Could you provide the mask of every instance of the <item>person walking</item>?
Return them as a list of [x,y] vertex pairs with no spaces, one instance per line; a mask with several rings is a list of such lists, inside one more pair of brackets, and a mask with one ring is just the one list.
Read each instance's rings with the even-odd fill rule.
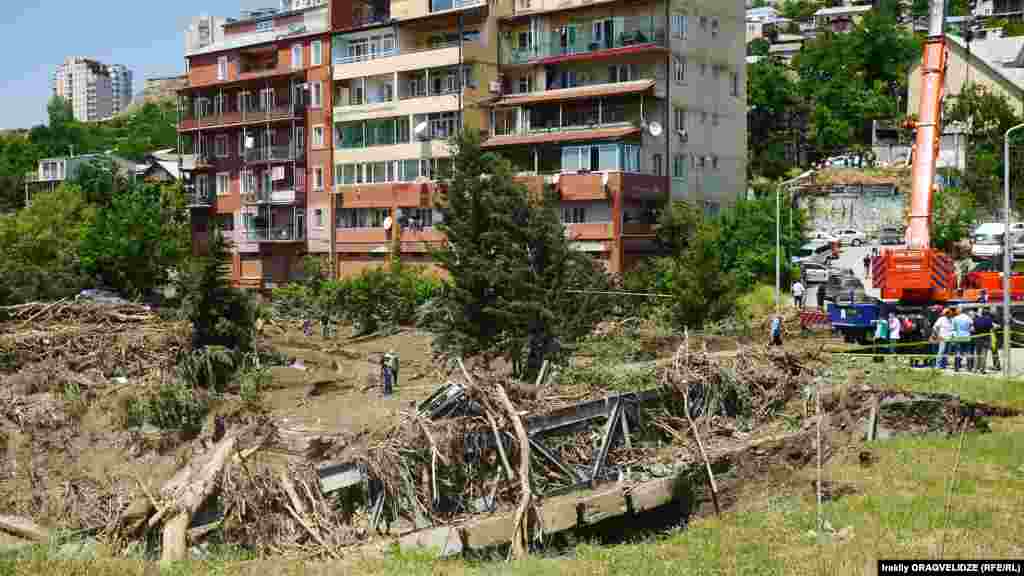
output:
[[953,336],[952,309],[945,309],[933,325],[932,330],[932,340],[937,343],[937,349],[935,363],[935,367],[945,369],[948,365],[946,356],[948,347]]
[[[971,340],[972,322],[970,317],[966,312],[961,309],[952,319],[954,346],[955,357],[954,366],[954,371],[959,371],[969,356],[973,351],[970,346]],[[970,366],[964,366],[969,370]]]
[[994,323],[989,310],[987,308],[982,311],[982,314],[975,319],[974,324],[973,344],[975,359],[975,371],[984,374],[986,370],[988,352],[991,347],[992,337],[992,331]]
[[880,362],[884,359],[879,354],[880,352],[888,349],[889,325],[887,318],[879,318],[876,322],[876,328],[874,342],[876,353],[875,362]]
[[782,324],[781,319],[777,314],[771,322],[770,333],[770,345],[775,346],[782,346]]
[[902,324],[902,322],[894,313],[890,312],[888,318],[889,354],[896,354],[895,346],[900,343]]
[[816,294],[816,299],[818,308],[823,311],[825,310],[825,284],[819,284],[816,288],[815,292]]
[[394,386],[397,380],[397,357],[393,351],[390,350],[382,356],[381,363],[381,374],[383,386],[383,395],[388,396],[392,395]]
[[863,258],[864,275],[867,277],[871,277],[871,255],[866,253]]
[[794,305],[798,308],[803,308],[803,304],[805,288],[798,278],[793,284],[791,289],[794,300]]
[[1000,352],[1003,347],[1003,333],[1002,324],[996,310],[994,309],[988,311],[992,319],[993,325],[991,336],[991,350],[993,361],[992,363],[994,371],[1001,371]]

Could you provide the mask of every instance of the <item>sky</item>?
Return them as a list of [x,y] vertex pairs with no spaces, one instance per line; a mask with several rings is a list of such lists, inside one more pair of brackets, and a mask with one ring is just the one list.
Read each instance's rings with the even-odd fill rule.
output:
[[46,104],[52,93],[51,81],[54,70],[68,56],[90,57],[107,64],[125,64],[133,73],[133,93],[142,92],[145,78],[176,75],[184,72],[184,30],[192,17],[204,14],[237,17],[242,9],[280,6],[280,0],[172,0],[168,1],[136,0],[2,0],[6,12],[0,22],[0,53],[6,55],[0,73],[0,129],[26,128],[46,122]]

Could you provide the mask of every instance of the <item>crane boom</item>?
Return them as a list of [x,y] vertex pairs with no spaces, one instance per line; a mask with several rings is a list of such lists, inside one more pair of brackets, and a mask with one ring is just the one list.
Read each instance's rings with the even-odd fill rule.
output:
[[910,216],[906,234],[907,247],[914,249],[926,249],[930,247],[930,228],[934,182],[941,135],[941,112],[946,70],[947,48],[943,29],[944,21],[944,2],[940,0],[931,0],[929,16],[929,35],[924,45],[921,69],[921,84],[919,114],[912,167],[912,182]]

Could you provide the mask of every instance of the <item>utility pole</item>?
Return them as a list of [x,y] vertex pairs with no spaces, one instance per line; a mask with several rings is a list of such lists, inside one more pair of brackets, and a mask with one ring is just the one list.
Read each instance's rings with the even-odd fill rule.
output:
[[1019,124],[1008,129],[1004,137],[1004,209],[1003,260],[1003,321],[1004,343],[1004,378],[1009,380],[1011,372],[1011,333],[1012,317],[1010,309],[1011,267],[1010,210],[1010,170],[1009,139],[1012,132],[1024,127],[1024,124]]

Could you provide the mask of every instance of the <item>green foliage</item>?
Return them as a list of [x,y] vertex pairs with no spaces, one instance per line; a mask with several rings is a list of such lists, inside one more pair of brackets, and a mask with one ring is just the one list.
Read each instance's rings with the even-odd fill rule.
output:
[[623,392],[632,392],[650,389],[658,386],[658,375],[654,363],[630,366],[621,364],[621,359],[595,363],[584,366],[573,366],[566,368],[559,378],[559,385],[571,388],[586,386]]
[[895,117],[901,109],[901,99],[906,92],[906,81],[910,67],[920,53],[920,43],[886,11],[872,11],[865,16],[852,32],[840,34],[824,33],[806,43],[793,62],[799,77],[801,98],[814,103],[810,129],[810,143],[818,154],[823,156],[846,150],[854,145],[869,146],[871,120]]
[[936,193],[933,199],[933,210],[931,226],[931,244],[934,248],[949,253],[952,249],[954,244],[969,236],[971,228],[977,217],[974,197],[965,191],[957,188],[940,188]]
[[[742,292],[748,292],[761,280],[774,279],[775,269],[776,223],[776,199],[773,195],[751,200],[742,200],[722,212],[718,222],[721,232],[717,245],[721,260],[722,269],[734,275],[737,288]],[[796,253],[803,242],[803,231],[805,224],[805,215],[800,209],[788,208],[792,199],[783,196],[781,238],[783,274],[788,275],[789,264],[787,255]]]
[[52,300],[74,294],[88,283],[80,272],[77,254],[80,240],[92,224],[96,216],[96,208],[86,202],[79,187],[65,184],[52,192],[43,192],[37,195],[31,206],[9,215],[0,215],[0,279],[0,305],[36,300]]
[[766,38],[757,38],[747,43],[747,56],[768,56],[771,43]]
[[572,250],[559,218],[556,200],[550,190],[539,198],[529,198],[525,189],[513,182],[511,164],[496,154],[481,150],[479,134],[463,133],[453,143],[453,176],[446,182],[444,199],[438,206],[444,217],[439,227],[448,241],[432,256],[448,274],[451,281],[443,295],[443,312],[437,315],[435,344],[441,352],[460,356],[503,355],[512,362],[519,377],[529,378],[536,373],[545,358],[557,356],[559,348],[591,330],[606,307],[600,295],[567,293],[568,289],[590,291],[608,284],[608,278],[585,254]]
[[133,396],[128,400],[125,426],[130,427],[139,427],[146,423],[167,430],[180,430],[188,434],[198,433],[202,427],[203,421],[209,409],[209,402],[205,397],[197,393],[193,386],[180,380],[170,380],[160,385],[156,391],[142,396]]
[[211,389],[217,392],[223,392],[240,363],[239,356],[233,351],[222,346],[210,345],[200,348],[182,352],[176,363],[177,373],[180,380],[192,386]]
[[[964,87],[956,98],[947,99],[944,112],[944,123],[958,122],[966,127],[968,144],[966,156],[967,169],[963,176],[963,187],[972,193],[979,207],[1002,208],[1003,151],[1004,135],[1008,129],[1024,120],[1015,110],[1006,97],[983,86],[972,83]],[[1024,191],[1024,184],[1018,174],[1011,174],[1014,192]]]
[[792,20],[805,21],[811,19],[814,13],[825,4],[819,0],[783,0],[780,12],[783,17]]
[[95,223],[86,232],[79,248],[82,270],[91,276],[101,279],[104,284],[130,297],[138,297],[165,283],[170,270],[179,263],[189,247],[189,229],[185,214],[179,210],[174,195],[181,195],[179,186],[163,187],[145,184],[127,188],[116,193],[108,207],[98,213]]
[[209,253],[190,261],[181,277],[179,289],[183,297],[183,309],[192,326],[192,349],[199,349],[209,346],[221,346],[239,352],[246,352],[252,349],[257,312],[257,308],[249,296],[230,285],[228,241],[218,232],[213,232],[209,245]]
[[790,72],[783,63],[772,59],[765,59],[748,66],[747,82],[749,129],[747,135],[747,144],[750,157],[750,171],[754,174],[773,179],[781,178],[791,166],[785,154],[787,144],[795,147],[799,142],[803,123],[808,111],[802,100],[797,83]]

